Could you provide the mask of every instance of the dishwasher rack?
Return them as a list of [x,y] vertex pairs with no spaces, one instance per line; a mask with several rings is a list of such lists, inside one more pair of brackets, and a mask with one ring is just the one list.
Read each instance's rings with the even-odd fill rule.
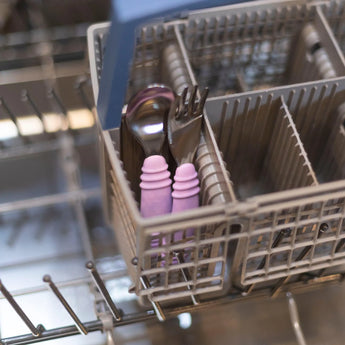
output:
[[[343,114],[345,59],[337,40],[343,4],[334,0],[326,4],[295,2],[265,2],[190,13],[187,19],[144,26],[138,34],[127,93],[127,100],[140,89],[151,83],[166,83],[179,92],[186,85],[197,84],[210,87],[211,98],[207,99],[204,129],[196,160],[201,186],[202,207],[193,211],[147,219],[140,218],[137,205],[140,166],[143,158],[134,141],[123,143],[117,129],[102,131],[103,190],[109,220],[112,224],[138,296],[147,297],[150,302],[163,304],[186,303],[197,296],[201,300],[215,294],[223,295],[236,288],[244,294],[252,293],[253,289],[268,288],[275,297],[287,282],[300,280],[307,273],[329,269],[344,264],[345,168]],[[89,32],[89,52],[95,100],[97,96],[108,24],[92,26]],[[193,227],[195,235],[173,243],[174,232],[186,231]],[[174,260],[174,252],[185,252],[183,260]],[[150,244],[153,236],[161,245],[152,249]],[[219,167],[217,171],[208,171],[208,166]],[[162,259],[152,263],[152,257]],[[324,138],[317,143],[315,138]]]
[[[44,79],[4,85],[0,86],[1,96],[1,114],[5,116],[6,125],[16,129],[18,135],[1,140],[1,201],[0,205],[1,219],[1,284],[0,306],[1,344],[27,344],[79,335],[81,332],[96,333],[104,332],[112,342],[113,328],[157,319],[155,311],[148,308],[127,313],[121,312],[121,320],[117,321],[111,312],[112,307],[117,318],[118,305],[126,305],[121,291],[130,287],[125,266],[112,245],[113,240],[102,221],[99,199],[100,191],[97,181],[97,164],[95,159],[89,160],[97,144],[93,119],[90,83],[87,75],[75,73],[74,68],[68,75],[56,76],[54,91],[49,89]],[[198,306],[175,306],[164,309],[165,317],[170,318],[184,312],[199,311],[233,302],[234,297],[241,297],[238,292],[225,297],[206,301]],[[57,290],[61,301],[69,303],[70,308],[77,317],[77,325],[61,325],[61,321],[53,315],[65,310],[53,301]],[[13,304],[19,314],[25,313],[29,319],[28,324],[34,334],[27,334],[26,325],[21,323],[11,310]],[[83,267],[88,260],[94,260],[99,274],[88,264],[88,269],[94,274],[88,276],[83,274]],[[5,328],[13,329],[12,323],[22,330],[22,334],[9,336]],[[44,275],[45,285],[36,285],[45,273],[52,273],[53,286],[48,277]],[[107,290],[117,306],[108,300],[110,309],[100,291],[107,297]],[[46,297],[45,292],[49,283],[54,293]],[[75,302],[74,290],[82,296],[79,303]],[[71,272],[66,276],[61,272],[67,264]],[[84,117],[84,123],[75,123],[75,116]],[[22,278],[21,286],[17,285],[17,276]],[[94,278],[100,285],[99,291],[95,287]],[[91,321],[84,322],[86,313]],[[50,266],[49,262],[57,261],[56,265]],[[68,314],[60,316],[66,321]],[[335,276],[334,281],[340,280],[340,276]],[[61,219],[62,224],[57,223],[55,219]],[[87,307],[80,307],[80,302]],[[104,340],[96,338],[100,343]]]
[[[1,337],[1,344],[27,344],[95,331],[105,331],[109,345],[113,340],[113,328],[152,319],[176,316],[181,313],[199,311],[223,304],[275,295],[281,291],[304,291],[323,284],[337,283],[343,280],[343,270],[338,265],[344,263],[343,242],[345,185],[343,181],[329,182],[344,178],[340,146],[344,142],[343,121],[341,107],[345,85],[342,77],[321,81],[318,66],[309,60],[304,76],[297,71],[294,76],[302,79],[284,79],[284,68],[288,60],[288,41],[297,38],[293,33],[309,21],[328,35],[320,37],[337,73],[342,73],[342,53],[329,31],[328,22],[338,43],[342,40],[342,2],[333,1],[328,5],[289,5],[274,4],[272,12],[266,10],[268,1],[248,12],[248,8],[233,10],[240,24],[233,34],[248,34],[244,28],[261,15],[262,21],[253,31],[260,37],[260,25],[270,23],[276,13],[281,13],[281,22],[290,17],[287,35],[279,38],[273,56],[266,56],[267,45],[259,39],[252,46],[259,51],[255,74],[251,68],[236,74],[235,80],[223,80],[227,62],[219,62],[207,53],[209,40],[202,41],[201,37],[214,37],[216,48],[220,46],[215,33],[221,25],[206,19],[211,14],[191,13],[189,19],[144,29],[137,62],[132,71],[128,96],[161,75],[176,88],[197,82],[202,86],[209,77],[214,81],[211,97],[206,104],[205,141],[199,149],[199,156],[212,149],[211,159],[220,166],[220,170],[211,170],[211,176],[217,175],[209,184],[213,189],[210,195],[204,194],[205,210],[203,217],[196,211],[191,220],[189,214],[153,221],[138,237],[132,232],[133,244],[126,246],[127,232],[139,218],[136,214],[135,188],[129,189],[123,169],[118,156],[119,133],[117,129],[102,134],[100,155],[107,164],[101,165],[106,214],[115,223],[117,234],[124,230],[121,240],[125,246],[121,252],[126,261],[126,266],[119,257],[114,257],[114,248],[103,245],[113,241],[108,231],[100,249],[95,231],[102,234],[106,226],[101,220],[99,203],[101,194],[96,178],[96,153],[91,154],[97,144],[93,119],[95,115],[88,76],[72,73],[50,79],[8,85],[1,90],[1,111],[12,123],[18,135],[2,142],[0,156],[4,164],[21,159],[32,161],[30,171],[38,180],[47,181],[41,191],[32,180],[32,188],[25,197],[17,193],[12,201],[0,204],[1,224],[14,224],[16,231],[8,241],[9,251],[20,236],[21,223],[30,223],[30,219],[42,219],[49,229],[49,218],[67,219],[65,227],[76,230],[83,246],[76,247],[80,254],[71,279],[56,278],[50,270],[40,273],[52,273],[53,282],[46,276],[45,281],[57,296],[64,295],[69,303],[68,287],[86,286],[85,300],[95,309],[89,322],[83,322],[85,310],[77,304],[71,306],[76,326],[47,325],[35,316],[31,334]],[[288,162],[298,158],[294,173],[300,184],[293,185],[293,180],[284,187],[279,180],[255,186],[260,193],[310,186],[278,193],[256,196],[243,187],[249,182],[255,184],[255,175],[260,170],[255,165],[252,176],[240,176],[247,163],[242,161],[233,164],[237,141],[243,140],[242,154],[253,154],[243,131],[238,138],[228,138],[226,131],[230,128],[244,128],[254,117],[270,119],[277,114],[279,118],[271,129],[273,134],[281,129],[293,149],[287,150]],[[146,241],[157,228],[167,234],[188,226],[198,226],[199,239],[176,245],[183,249],[204,247],[200,252],[200,275],[191,281],[181,280],[181,263],[171,268],[178,273],[172,276],[173,293],[166,296],[156,276],[167,269],[146,268],[144,254],[153,254]],[[171,77],[171,72],[160,74],[160,63],[151,53],[162,51],[151,40],[158,32],[178,47],[178,53],[182,58],[183,81]],[[133,313],[120,310],[122,285],[110,284],[127,276],[127,269],[136,285],[125,280],[126,287],[153,302],[153,309],[145,308]],[[3,301],[7,290],[30,316],[34,312],[25,308],[23,296],[43,293],[45,286],[16,288],[3,279],[1,285]],[[321,110],[327,111],[337,121],[337,126],[310,133],[304,126],[312,120],[324,121]],[[117,202],[111,194],[115,184],[119,196],[125,187],[124,204],[129,210],[118,209],[119,217],[114,217],[112,205]],[[108,24],[96,26],[96,54],[102,54]],[[26,134],[23,120],[29,113],[41,125],[36,134]],[[313,135],[326,139],[324,155],[319,159]],[[235,46],[225,44],[223,54],[229,57],[229,50],[248,51],[248,46],[240,46],[237,38]],[[273,158],[266,156],[264,169],[279,169]],[[44,230],[34,228],[34,239],[46,238]],[[4,182],[5,187],[19,193],[21,179],[17,185]],[[55,248],[67,244],[72,233],[67,231],[66,241],[55,243]],[[78,252],[65,254],[70,266]],[[86,262],[91,275],[79,277]],[[194,294],[201,298],[201,303],[193,306],[191,298]],[[293,299],[289,294],[289,303],[292,313],[296,312]],[[274,61],[274,71],[267,70],[267,61]],[[86,125],[75,122],[77,115],[85,119]],[[324,168],[328,163],[334,166],[333,174]],[[305,13],[298,21],[296,26],[295,13]],[[263,129],[253,125],[250,130],[255,133]],[[277,154],[272,144],[267,150],[273,155]],[[218,227],[212,227],[216,210]],[[303,121],[301,115],[307,109],[308,119]],[[307,48],[303,40],[299,44],[302,51]],[[208,216],[210,227],[202,229]],[[46,309],[40,303],[31,309]],[[283,136],[272,136],[278,144]],[[148,284],[144,280],[151,272],[152,277]],[[157,249],[169,252],[170,246]],[[140,266],[145,267],[145,272],[137,272]],[[192,269],[195,263],[182,265]],[[38,158],[41,154],[48,168]],[[44,326],[34,326],[36,319]],[[93,82],[93,91],[97,96],[97,88]],[[52,175],[51,170],[62,171]],[[318,98],[316,106],[311,100]],[[281,25],[278,19],[275,29]],[[324,231],[326,236],[317,236]],[[243,57],[244,65],[249,62]],[[53,122],[55,129],[49,127]]]

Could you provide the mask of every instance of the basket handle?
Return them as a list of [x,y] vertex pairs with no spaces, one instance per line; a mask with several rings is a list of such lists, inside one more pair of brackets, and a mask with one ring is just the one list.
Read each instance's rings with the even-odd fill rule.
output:
[[129,70],[134,51],[135,39],[135,29],[141,25],[157,17],[171,16],[184,11],[230,4],[244,1],[242,0],[112,0],[112,24],[108,35],[101,77],[97,106],[98,113],[101,125],[104,130],[114,128],[119,126],[121,121],[121,114],[127,88],[127,83],[129,76]]

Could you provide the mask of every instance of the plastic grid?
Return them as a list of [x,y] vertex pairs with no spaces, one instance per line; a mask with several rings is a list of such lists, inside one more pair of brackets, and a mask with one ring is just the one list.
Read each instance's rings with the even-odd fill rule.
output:
[[[327,144],[325,150],[333,150],[329,129],[321,112],[322,107],[329,109],[325,104],[334,104],[338,107],[344,85],[343,79],[331,85],[320,82],[304,84],[299,88],[283,86],[272,90],[272,94],[264,91],[249,95],[243,94],[249,100],[241,102],[245,109],[253,105],[252,114],[256,114],[262,98],[272,97],[273,107],[268,109],[267,121],[260,130],[265,132],[268,147],[272,134],[278,144],[286,150],[286,160],[280,158],[273,143],[269,150],[278,157],[265,159],[267,173],[274,164],[279,168],[279,162],[286,164],[282,172],[286,174],[290,163],[294,165],[294,178],[285,177],[268,192],[288,191],[245,199],[251,195],[260,195],[263,191],[242,197],[243,201],[207,207],[179,215],[162,217],[152,220],[144,220],[140,218],[137,207],[125,179],[126,174],[116,152],[117,142],[111,142],[108,131],[102,134],[106,141],[105,153],[111,162],[112,180],[106,180],[105,188],[115,194],[116,209],[109,208],[116,232],[123,239],[122,250],[136,287],[136,293],[141,296],[148,296],[155,301],[164,301],[221,290],[226,279],[227,260],[231,257],[232,281],[244,285],[270,281],[275,279],[316,269],[338,265],[344,259],[335,249],[343,237],[341,233],[344,215],[342,193],[336,199],[331,195],[335,185],[342,189],[344,184],[319,185],[314,171],[321,156],[313,154],[313,136],[304,135],[304,131],[324,137]],[[260,7],[260,12],[249,8],[244,15],[241,11],[232,14],[230,6],[225,18],[243,19],[242,26],[228,33],[238,32],[234,43],[247,42],[254,38],[252,46],[260,50],[265,43],[267,48],[284,47],[282,51],[264,58],[257,66],[262,65],[264,73],[280,84],[284,82],[283,75],[288,72],[288,46],[293,43],[305,23],[313,19],[317,12],[313,6],[295,5],[283,7],[272,10]],[[161,43],[178,43],[190,80],[202,84],[202,76],[195,67],[188,44],[188,23],[199,23],[206,47],[214,39],[219,49],[219,17],[208,13],[205,20],[201,15],[194,15],[192,19],[175,23],[155,25],[142,31],[139,50],[134,59],[128,94],[152,81],[152,76],[157,75],[160,79],[154,82],[162,82],[166,76],[159,71],[164,62],[156,54],[161,51],[153,40],[159,32]],[[224,117],[224,101],[233,102],[235,96],[210,99],[207,103],[208,116],[220,139],[218,117]],[[231,160],[227,162],[236,190],[236,177],[243,175],[243,158],[238,158],[238,165]],[[295,116],[299,112],[305,111],[310,125],[314,113],[316,123],[326,125],[322,129],[312,126],[304,129]],[[171,242],[175,234],[190,228],[194,228],[194,235],[179,242]],[[285,238],[278,247],[271,248],[281,230],[290,231],[289,242]],[[264,71],[275,55],[284,64],[268,73]],[[257,88],[267,88],[267,84],[260,74],[254,73]],[[241,86],[241,91],[247,91],[248,82],[237,75],[236,83]],[[328,232],[335,235],[318,238],[318,228],[329,228]],[[307,80],[318,79],[317,66],[307,61],[306,65],[316,74]],[[253,136],[247,134],[247,140],[242,138],[244,146],[239,145],[244,152],[248,151],[249,141]],[[338,147],[333,161],[343,162],[343,154]],[[221,81],[215,89],[215,94],[225,94],[224,86]],[[257,26],[251,25],[246,29],[249,21],[264,18]],[[236,252],[228,249],[231,241],[238,244]],[[240,128],[245,129],[250,122],[245,116]],[[310,258],[306,256],[296,264],[296,259],[306,251]],[[136,268],[131,260],[133,253],[137,254]],[[283,130],[283,136],[274,133],[279,127]],[[227,154],[220,140],[220,148],[226,158]],[[311,186],[302,191],[292,188]],[[164,32],[169,33],[167,42],[163,38]],[[246,66],[247,59],[243,58],[241,67]],[[224,174],[222,178],[230,183],[228,175]],[[150,285],[142,284],[143,279],[148,279]],[[340,168],[337,176],[345,178]],[[244,45],[239,51],[243,53],[248,47]],[[182,252],[183,262],[176,258]],[[295,209],[285,206],[296,203]],[[204,50],[203,57],[208,58],[209,54]],[[214,30],[214,35],[207,34],[208,30]],[[267,123],[271,128],[267,137]],[[329,217],[324,211],[335,213]],[[280,43],[271,43],[280,37]],[[314,97],[323,103],[320,107]],[[262,172],[259,167],[253,173]],[[281,21],[288,20],[285,27]],[[294,80],[293,76],[289,75],[289,81]],[[275,120],[276,116],[280,117],[280,122]],[[259,54],[263,59],[263,50]],[[224,75],[218,67],[219,74]],[[238,155],[237,148],[233,153]],[[234,233],[228,229],[236,229]]]
[[[187,50],[196,78],[201,85],[210,87],[211,95],[216,96],[266,88],[294,82],[293,77],[299,77],[289,74],[289,64],[295,53],[291,54],[290,48],[295,40],[296,36],[307,22],[311,22],[315,19],[316,11],[314,6],[298,5],[276,7],[273,5],[258,9],[254,7],[246,9],[246,11],[230,11],[213,16],[197,17],[190,20],[181,28]],[[309,71],[309,76],[314,80],[319,79],[317,75],[311,76],[313,72]],[[299,60],[305,69],[308,65],[308,62]]]
[[[343,181],[345,152],[339,147],[335,147],[343,137],[343,125],[338,116],[343,114],[344,80],[340,78],[335,80],[274,89],[264,94],[260,92],[216,98],[209,101],[207,106],[209,115],[213,111],[212,124],[218,134],[219,146],[228,165],[232,178],[235,193],[247,206],[248,212],[243,212],[242,221],[244,230],[248,235],[247,240],[242,242],[237,251],[235,260],[241,268],[241,279],[233,278],[236,283],[244,285],[263,283],[269,280],[273,286],[275,279],[331,266],[338,265],[343,257],[341,253],[343,244],[344,216]],[[248,145],[248,138],[258,138],[255,145]],[[294,188],[312,186],[308,189],[299,190]],[[265,135],[259,134],[263,131],[262,126],[266,129]],[[333,185],[325,182],[338,181]],[[255,210],[250,212],[250,204]],[[323,137],[324,141],[314,140]]]
[[[249,217],[248,238],[245,248],[245,252],[241,278],[241,282],[245,285],[258,283],[283,277],[294,274],[298,274],[324,268],[325,264],[334,266],[344,262],[345,254],[342,242],[345,237],[345,194],[343,189],[333,194],[320,195],[312,198],[292,201],[288,207],[282,203],[263,210],[259,209]],[[284,232],[284,238],[277,246],[273,246],[275,239],[279,236],[280,232]]]
[[[228,222],[223,222],[216,224],[213,219],[207,224],[206,219],[203,219],[203,226],[197,226],[191,225],[186,227],[185,222],[176,225],[175,229],[169,229],[167,232],[163,227],[161,233],[151,232],[151,236],[145,235],[145,242],[142,247],[139,261],[139,265],[144,268],[140,274],[141,277],[145,276],[149,279],[152,289],[139,292],[144,295],[154,293],[154,297],[157,301],[169,299],[173,293],[174,298],[182,297],[193,294],[194,295],[221,290],[223,286],[228,244],[226,240],[229,236],[230,228]],[[179,237],[182,233],[183,239],[177,241],[173,238]],[[214,245],[217,244],[217,252],[214,252]],[[159,246],[153,248],[152,243],[156,243]],[[208,274],[211,266],[213,270],[212,274]],[[187,235],[193,228],[193,235]],[[210,254],[213,249],[212,256]]]

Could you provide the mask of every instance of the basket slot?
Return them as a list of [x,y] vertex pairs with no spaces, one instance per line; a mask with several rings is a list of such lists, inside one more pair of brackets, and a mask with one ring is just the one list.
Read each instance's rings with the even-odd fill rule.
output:
[[[200,178],[201,194],[201,204],[205,205],[228,202],[236,200],[231,184],[229,175],[226,173],[222,158],[215,143],[212,132],[205,112],[205,127],[207,128],[201,136],[200,143],[196,156],[195,163]],[[178,44],[173,45],[169,44],[164,48],[163,55],[167,77],[173,87],[175,92],[179,93],[182,92],[184,87],[195,85],[196,80],[187,55],[186,48],[177,24],[174,28]]]
[[[105,147],[102,165],[105,167],[103,182],[107,194],[105,198],[110,220],[116,233],[121,251],[129,268],[131,276],[139,274],[147,275],[139,270],[135,272],[131,261],[136,255],[139,260],[141,269],[147,270],[154,269],[160,266],[162,261],[165,262],[168,255],[172,255],[173,251],[163,255],[154,255],[155,249],[152,248],[152,240],[163,246],[168,237],[163,233],[164,227],[170,224],[169,220],[164,221],[161,227],[155,235],[150,234],[138,237],[138,233],[142,227],[141,219],[134,217],[139,211],[131,190],[134,181],[129,181],[130,172],[125,171],[118,156],[119,130],[115,130],[103,133]],[[218,162],[218,157],[213,145],[211,134],[206,126],[202,137],[203,142],[200,146],[196,161],[196,166],[199,174],[201,190],[200,196],[202,205],[209,205],[235,201],[234,193],[222,171]],[[203,259],[213,259],[218,256],[222,246],[219,240],[208,243],[203,249]],[[221,237],[224,231],[216,221],[200,230],[206,238]],[[167,284],[158,276],[152,274],[148,276],[151,287],[143,292],[139,289],[138,293],[149,294]],[[214,276],[218,260],[204,263],[204,267],[198,274],[197,282],[200,277],[205,278]],[[183,277],[179,272],[174,275],[175,283],[184,283]],[[140,245],[153,252],[144,259],[144,251],[137,249]],[[175,241],[171,241],[171,246],[176,245]],[[189,220],[190,216],[186,215],[185,220]],[[137,244],[139,238],[141,244]],[[186,282],[183,286],[189,286]],[[191,239],[192,245],[195,240]]]
[[[130,78],[126,97],[127,101],[136,93],[151,84],[162,83],[172,86],[165,71],[162,55],[163,45],[178,45],[176,36],[173,25],[162,25],[162,24],[142,28],[137,39],[135,53],[132,64]],[[129,181],[131,188],[134,192],[136,201],[140,201],[140,187],[139,189],[141,170],[142,164],[145,158],[144,152],[141,146],[132,134],[127,127],[126,121],[122,117],[120,130],[121,134],[120,156]],[[167,148],[164,144],[164,150],[162,153],[165,157],[169,166],[174,166],[174,161]]]
[[272,94],[265,97],[259,94],[256,98],[247,97],[243,96],[234,100],[229,106],[222,120],[219,146],[230,169],[235,191],[240,199],[244,199],[250,196],[306,186],[316,185],[317,181],[286,105],[280,98],[273,100]]
[[316,79],[327,79],[345,75],[345,60],[328,24],[321,10],[317,6],[315,19],[311,22],[305,24],[296,37],[294,47],[290,52],[289,62],[289,67],[287,71],[288,81],[289,84],[311,81]]
[[[140,36],[137,41],[135,53],[131,71],[131,76],[127,93],[127,100],[137,92],[145,88],[150,84],[161,83],[169,86],[178,93],[186,86],[192,85],[193,77],[189,75],[186,65],[183,59],[180,41],[177,35],[177,31],[174,25],[163,25],[149,26],[141,29]],[[145,157],[144,151],[127,127],[126,121],[122,117],[121,124],[121,135],[120,156],[129,181],[137,201],[140,201],[140,187],[139,189],[142,162],[144,161]],[[165,144],[162,153],[166,159],[173,172],[175,168],[175,162]]]
[[282,100],[282,104],[279,110],[279,114],[276,118],[275,126],[273,130],[273,134],[269,143],[262,173],[261,173],[265,180],[271,181],[272,187],[274,191],[279,191],[318,184],[316,177],[300,139],[286,104]]
[[140,31],[140,33],[137,39],[135,53],[133,58],[131,70],[126,99],[126,102],[136,93],[142,89],[146,88],[148,85],[158,83],[167,83],[168,79],[164,67],[162,56],[162,48],[164,45],[177,44],[174,26],[170,24],[160,24],[156,25],[143,27]]
[[337,83],[327,84],[329,83],[306,88],[300,88],[290,94],[289,106],[298,131],[312,165],[320,182],[327,182],[339,179],[344,178],[344,138],[343,124],[344,112],[344,107],[342,104],[345,95],[342,84]]
[[[233,11],[229,14],[220,14],[216,17],[209,16],[193,18],[187,22],[181,30],[183,35],[189,58],[198,83],[203,87],[208,85],[212,96],[217,96],[287,84],[287,73],[289,66],[289,53],[292,46],[295,53],[294,39],[306,23],[314,20],[316,11],[314,7],[292,5],[287,7],[282,6],[278,8],[264,8],[259,10]],[[306,61],[305,57],[298,61],[302,69]],[[313,80],[319,79],[317,74],[308,76]]]

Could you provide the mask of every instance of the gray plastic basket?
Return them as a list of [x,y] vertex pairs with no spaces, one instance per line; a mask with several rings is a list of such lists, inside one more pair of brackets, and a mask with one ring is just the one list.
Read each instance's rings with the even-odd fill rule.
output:
[[[148,25],[141,30],[132,63],[131,77],[128,83],[127,99],[137,91],[153,82],[162,82],[172,86],[178,93],[185,85],[196,84],[210,87],[213,98],[207,100],[203,133],[196,161],[201,182],[202,206],[196,210],[148,219],[141,218],[138,208],[138,172],[142,163],[133,157],[144,157],[134,142],[121,142],[120,129],[100,132],[105,207],[135,286],[135,292],[140,296],[148,296],[150,301],[169,302],[197,295],[202,298],[232,287],[247,292],[264,287],[276,294],[286,282],[299,279],[301,273],[320,270],[345,263],[345,149],[344,113],[342,103],[345,98],[345,71],[344,58],[329,24],[332,18],[326,5],[303,4],[298,1],[266,2],[195,12],[184,20]],[[109,23],[91,26],[88,34],[91,71],[95,100],[97,96],[105,38]],[[194,236],[179,242],[173,242],[174,233],[194,228]],[[184,263],[175,259],[175,253],[185,252]],[[159,247],[151,248],[152,237],[159,238]],[[335,79],[319,80],[331,74]]]

